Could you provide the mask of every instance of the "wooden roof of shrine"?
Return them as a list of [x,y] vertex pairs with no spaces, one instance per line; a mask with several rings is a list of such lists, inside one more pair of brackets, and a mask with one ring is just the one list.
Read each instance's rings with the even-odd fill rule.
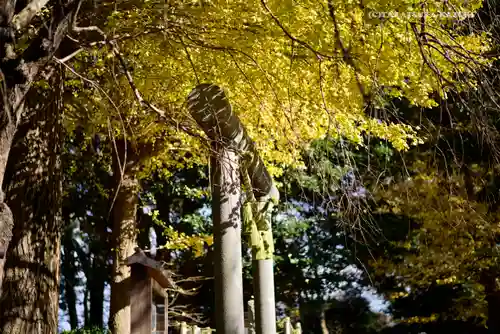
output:
[[176,288],[175,283],[171,277],[170,271],[164,269],[163,263],[155,260],[148,256],[146,254],[143,250],[138,247],[136,247],[134,254],[127,258],[126,262],[128,266],[137,265],[141,265],[145,268],[147,272],[149,277],[153,279],[153,290],[161,296],[165,296],[166,294],[165,290],[169,288]]

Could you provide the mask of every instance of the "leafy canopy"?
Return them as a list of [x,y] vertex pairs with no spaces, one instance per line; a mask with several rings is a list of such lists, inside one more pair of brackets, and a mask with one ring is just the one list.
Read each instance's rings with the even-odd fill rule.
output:
[[[365,133],[388,140],[399,150],[419,142],[415,132],[409,125],[390,122],[368,116],[367,107],[383,108],[385,100],[404,96],[414,104],[426,107],[436,105],[435,91],[443,95],[453,86],[461,90],[465,85],[457,81],[456,72],[472,73],[477,67],[488,63],[479,55],[489,48],[487,35],[461,33],[464,23],[451,17],[429,16],[423,20],[418,16],[403,15],[409,12],[476,12],[481,6],[481,1],[431,1],[402,0],[396,1],[375,0],[367,1],[322,1],[312,0],[292,1],[222,0],[178,1],[172,0],[167,2],[145,1],[141,3],[129,2],[117,6],[106,22],[106,33],[116,36],[130,67],[135,83],[146,99],[164,108],[171,120],[178,124],[189,119],[185,106],[185,99],[190,90],[199,82],[213,82],[225,88],[236,112],[241,118],[273,175],[281,175],[283,166],[301,166],[300,152],[311,140],[328,135],[338,138],[345,137],[361,145]],[[141,142],[152,142],[163,138],[165,150],[150,161],[151,167],[179,167],[185,164],[205,162],[207,152],[197,139],[173,128],[167,130],[141,111],[125,77],[109,71],[99,81],[120,103],[119,107],[126,124],[132,126],[135,139]],[[94,54],[104,60],[102,67],[117,63],[112,54],[102,50]],[[92,98],[98,100],[108,115],[116,112],[107,99],[96,93]],[[383,18],[372,17],[374,12],[392,12],[401,14]],[[94,121],[104,123],[103,117],[93,117]],[[474,85],[474,78],[468,77],[469,85]],[[113,122],[124,122],[115,117]],[[122,129],[118,123],[114,128]]]

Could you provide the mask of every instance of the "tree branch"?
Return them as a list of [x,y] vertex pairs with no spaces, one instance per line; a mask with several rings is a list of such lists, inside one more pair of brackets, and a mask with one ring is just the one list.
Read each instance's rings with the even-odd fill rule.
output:
[[33,0],[17,14],[14,17],[12,21],[12,26],[18,31],[24,30],[29,24],[34,17],[40,12],[42,8],[46,6],[49,0]]
[[335,8],[333,2],[333,0],[329,0],[328,3],[329,14],[331,18],[334,25],[335,37],[340,48],[342,53],[343,58],[346,64],[352,67],[354,71],[356,81],[361,94],[363,97],[365,103],[368,104],[370,101],[370,96],[366,92],[364,87],[359,77],[358,69],[351,56],[348,49],[345,48],[340,34],[340,31],[335,13]]
[[424,46],[422,41],[420,37],[415,23],[410,23],[410,25],[417,41],[419,48],[419,50],[424,62],[436,75],[439,79],[445,81],[450,87],[454,87],[454,84],[444,77],[441,72],[428,58],[423,47]]
[[315,49],[307,43],[293,36],[284,26],[280,21],[274,14],[268,6],[265,0],[261,0],[262,5],[264,8],[270,15],[273,20],[280,28],[285,34],[288,38],[309,50],[317,56],[319,56],[330,59],[333,58],[331,55],[328,55]]

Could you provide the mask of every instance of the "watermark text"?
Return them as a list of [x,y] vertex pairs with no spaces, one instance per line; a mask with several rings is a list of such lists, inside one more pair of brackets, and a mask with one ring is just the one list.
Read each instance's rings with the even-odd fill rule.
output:
[[386,12],[382,12],[370,11],[367,16],[372,19],[378,18],[379,19],[401,18],[410,19],[431,18],[452,19],[457,19],[461,20],[474,17],[475,13],[471,12],[398,12],[394,11]]

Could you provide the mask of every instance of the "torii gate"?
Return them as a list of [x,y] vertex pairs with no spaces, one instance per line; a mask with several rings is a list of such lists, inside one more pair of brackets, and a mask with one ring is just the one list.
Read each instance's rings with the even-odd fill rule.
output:
[[[215,268],[216,332],[222,334],[244,334],[244,320],[241,239],[242,226],[241,211],[245,222],[245,233],[248,237],[252,248],[256,330],[257,334],[276,334],[276,316],[274,290],[273,257],[273,243],[270,216],[270,208],[279,201],[279,194],[253,143],[239,119],[233,112],[230,104],[221,88],[212,84],[200,84],[188,95],[188,107],[193,117],[212,142],[211,172],[212,194],[212,214],[215,252],[216,256]],[[247,203],[241,203],[242,184],[247,188]]]

